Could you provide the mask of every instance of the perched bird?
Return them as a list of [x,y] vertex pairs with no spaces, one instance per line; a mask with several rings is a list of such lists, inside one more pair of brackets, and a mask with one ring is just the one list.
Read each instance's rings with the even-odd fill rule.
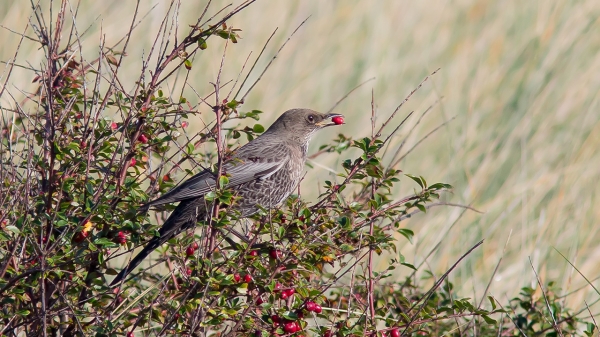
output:
[[[309,142],[314,132],[328,126],[343,124],[343,116],[339,114],[324,114],[308,109],[293,109],[285,112],[260,136],[238,149],[222,166],[222,174],[226,174],[229,180],[227,187],[232,189],[240,199],[233,207],[242,217],[248,217],[257,212],[260,206],[269,209],[279,206],[292,192],[298,185],[303,174],[303,169],[307,156]],[[117,276],[112,282],[111,286],[120,282],[154,250],[183,231],[195,227],[197,222],[208,219],[207,205],[203,197],[216,187],[215,174],[208,169],[197,174],[157,199],[143,206],[147,207],[176,202],[180,202],[170,216],[159,230],[159,235],[152,238],[143,249]]]

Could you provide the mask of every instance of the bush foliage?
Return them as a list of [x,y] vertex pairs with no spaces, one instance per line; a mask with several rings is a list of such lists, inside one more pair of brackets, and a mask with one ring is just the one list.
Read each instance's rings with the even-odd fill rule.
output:
[[[452,187],[444,183],[428,184],[424,177],[404,173],[396,167],[398,153],[387,152],[386,144],[406,120],[397,120],[402,103],[382,125],[372,125],[370,135],[352,138],[342,134],[320,148],[311,158],[330,152],[345,158],[336,181],[325,181],[317,200],[305,201],[300,194],[292,195],[281,209],[263,211],[244,222],[223,207],[208,223],[199,223],[197,230],[170,241],[161,249],[152,266],[136,272],[120,288],[108,288],[110,281],[135,249],[154,235],[172,206],[147,213],[139,210],[140,205],[167,191],[177,182],[207,167],[217,170],[221,158],[244,142],[261,134],[265,129],[259,122],[263,112],[243,108],[244,99],[255,84],[235,80],[228,90],[220,77],[193,80],[214,82],[214,91],[191,98],[180,92],[166,92],[162,84],[176,76],[184,77],[206,48],[222,48],[224,54],[238,42],[241,31],[227,24],[234,15],[241,15],[250,1],[216,19],[200,16],[184,36],[168,35],[169,15],[165,16],[157,40],[152,56],[156,63],[144,62],[135,88],[123,88],[118,74],[128,49],[133,47],[127,36],[113,47],[101,46],[98,59],[84,59],[79,49],[80,34],[66,24],[66,1],[48,24],[35,14],[37,37],[46,56],[46,63],[30,71],[39,88],[22,103],[15,100],[11,109],[3,108],[0,230],[0,330],[7,336],[29,335],[96,336],[226,335],[257,336],[286,335],[336,336],[547,335],[593,334],[595,326],[562,307],[550,285],[541,297],[534,289],[524,288],[520,296],[503,305],[491,295],[478,301],[457,295],[447,277],[455,265],[442,276],[416,274],[418,267],[408,263],[397,249],[398,237],[409,243],[415,233],[402,227],[402,220],[441,203],[438,198]],[[228,206],[236,202],[236,195],[223,187],[209,193],[206,200]],[[392,187],[402,180],[414,184],[415,194],[397,198]],[[233,241],[225,235],[233,227],[247,235],[251,243]],[[373,260],[387,258],[390,267],[376,272]],[[409,275],[398,281],[396,268]],[[199,118],[205,127],[191,130]],[[482,243],[466,251],[457,264]],[[243,96],[234,90],[250,87]]]

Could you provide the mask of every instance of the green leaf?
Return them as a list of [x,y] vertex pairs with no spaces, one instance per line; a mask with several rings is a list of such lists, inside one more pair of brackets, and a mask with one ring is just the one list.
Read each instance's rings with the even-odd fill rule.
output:
[[216,193],[213,191],[208,192],[205,196],[205,200],[210,201],[214,200],[216,197]]
[[206,40],[202,38],[198,38],[198,45],[201,50],[203,50],[207,49],[207,45]]
[[497,305],[496,304],[495,299],[491,296],[487,296],[489,301],[490,301],[492,308],[492,310],[496,310]]
[[242,294],[246,294],[248,291],[248,285],[247,283],[243,283],[236,288],[236,289],[238,293]]
[[18,235],[22,232],[16,227],[12,225],[8,225],[10,226],[6,226],[5,228],[10,231]]
[[255,124],[253,127],[253,131],[256,133],[263,133],[265,129],[264,128],[261,124]]
[[194,150],[195,150],[194,146],[191,142],[186,145],[186,150],[187,154],[193,154]]
[[424,188],[424,183],[421,179],[420,177],[417,177],[410,174],[405,174],[405,175],[413,180],[419,184],[421,188]]
[[453,188],[452,187],[451,185],[442,183],[436,183],[430,186],[429,185],[429,190],[449,189]]
[[221,175],[219,179],[219,186],[222,187],[226,186],[229,182],[229,180],[227,176],[223,175]]
[[94,245],[103,246],[104,248],[108,248],[117,247],[118,245],[107,238],[99,238],[94,241]]
[[496,320],[495,320],[490,317],[486,315],[482,315],[481,317],[487,322],[485,323],[492,324],[496,324]]
[[410,243],[413,243],[412,238],[414,237],[414,233],[413,231],[409,229],[401,228],[402,229],[398,229],[398,233],[399,233],[408,239]]
[[401,265],[408,267],[416,271],[417,269],[414,265],[407,263],[401,263]]

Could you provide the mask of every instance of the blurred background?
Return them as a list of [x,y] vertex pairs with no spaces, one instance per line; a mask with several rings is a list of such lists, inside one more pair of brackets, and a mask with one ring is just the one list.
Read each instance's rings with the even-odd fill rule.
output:
[[[311,17],[296,33],[249,96],[241,110],[259,109],[266,113],[261,122],[268,126],[281,112],[297,106],[327,111],[354,86],[372,77],[376,78],[355,92],[334,110],[345,115],[347,125],[319,134],[311,144],[311,153],[341,132],[355,138],[370,135],[371,96],[374,92],[378,126],[428,74],[440,68],[399,112],[396,123],[414,109],[415,114],[393,139],[393,151],[413,127],[405,151],[446,121],[456,117],[428,137],[400,163],[403,172],[423,176],[431,183],[444,181],[456,187],[446,201],[473,206],[484,214],[453,207],[438,207],[408,220],[402,225],[416,231],[413,245],[399,236],[399,251],[412,263],[439,276],[481,238],[486,241],[449,276],[460,296],[480,299],[491,279],[489,294],[507,302],[524,286],[537,286],[530,260],[544,283],[555,280],[565,294],[577,291],[564,300],[576,310],[599,299],[589,285],[555,250],[562,252],[590,281],[600,276],[600,225],[599,182],[600,162],[600,56],[600,1],[499,1],[477,0],[432,1],[382,0],[377,1],[263,0],[253,4],[230,21],[242,37],[236,45],[229,44],[222,79],[235,79],[251,51],[248,69],[275,28],[279,28],[249,80],[254,79],[302,20]],[[121,39],[131,26],[136,1],[81,2],[75,27],[83,35],[81,49],[85,57],[97,57],[102,38],[109,47]],[[141,60],[149,51],[171,2],[154,0],[140,2],[138,20],[119,74],[124,86],[132,88],[141,68]],[[0,62],[13,60],[21,36],[10,31],[25,32],[32,7],[28,1],[1,1]],[[217,76],[225,40],[211,39],[208,48],[194,58],[190,82],[199,93],[209,93]],[[318,194],[319,183],[340,171],[342,158],[334,154],[318,157],[302,186],[303,196],[310,201]],[[177,37],[183,36],[204,10],[207,1],[183,1],[179,6]],[[5,89],[20,102],[24,91],[35,91],[32,71],[15,67]],[[15,60],[17,64],[38,67],[44,62],[37,43],[24,39]],[[192,118],[190,130],[211,120],[209,109],[203,105],[201,115]],[[404,178],[397,193],[401,196],[412,192],[417,184]],[[181,89],[176,82],[164,84],[163,90],[177,98]],[[208,11],[209,17],[229,3],[214,0]],[[419,115],[439,99],[439,103],[416,126]],[[8,94],[0,99],[1,106],[15,106]],[[0,84],[7,77],[5,63],[0,66]],[[197,104],[193,91],[185,90],[188,99]],[[382,256],[379,267],[383,269],[390,259]],[[439,248],[425,261],[426,257],[439,242]],[[35,36],[30,26],[25,35]],[[411,270],[396,270],[402,276]],[[497,274],[492,275],[501,258]]]

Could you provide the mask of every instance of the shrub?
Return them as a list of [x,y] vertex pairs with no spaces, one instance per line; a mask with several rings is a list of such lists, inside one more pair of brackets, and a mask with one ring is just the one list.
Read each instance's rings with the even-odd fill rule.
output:
[[[130,251],[153,237],[171,207],[155,212],[158,221],[151,221],[138,207],[204,166],[218,169],[219,161],[240,143],[243,134],[248,141],[262,133],[261,111],[243,109],[245,95],[225,94],[220,78],[214,79],[214,91],[199,98],[197,105],[177,92],[166,93],[160,86],[168,79],[191,70],[193,56],[199,56],[214,40],[225,39],[224,52],[239,40],[240,30],[227,25],[230,19],[244,10],[244,4],[211,24],[202,15],[183,38],[175,40],[165,30],[170,18],[166,15],[156,41],[172,39],[173,44],[156,44],[152,52],[160,57],[152,68],[145,62],[134,90],[122,87],[118,72],[130,45],[129,35],[114,48],[101,47],[98,59],[86,60],[76,49],[81,37],[66,25],[66,1],[49,25],[37,16],[36,32],[47,59],[41,68],[32,70],[40,89],[29,96],[24,106],[15,102],[10,118],[3,118],[1,150],[2,155],[0,233],[1,333],[12,336],[49,334],[66,336],[161,335],[229,335],[266,336],[271,335],[370,336],[491,334],[528,335],[545,331],[575,333],[578,320],[560,307],[556,297],[548,296],[553,312],[528,289],[510,303],[517,311],[502,308],[492,296],[485,305],[454,295],[446,274],[434,281],[417,279],[414,272],[401,282],[392,278],[394,268],[417,271],[396,249],[397,236],[411,242],[414,232],[401,226],[401,221],[432,206],[452,186],[442,183],[428,184],[422,176],[401,173],[384,155],[387,143],[403,124],[396,116],[402,105],[379,127],[373,125],[370,136],[353,138],[340,134],[329,144],[323,145],[313,157],[332,152],[345,157],[337,181],[326,181],[318,198],[309,204],[298,195],[292,195],[281,209],[261,211],[242,227],[235,214],[223,207],[208,223],[200,223],[198,230],[170,241],[159,253],[156,264],[167,268],[137,272],[122,288],[110,289],[108,283]],[[232,192],[221,187],[207,195],[207,200],[231,206],[237,200]],[[416,193],[398,199],[391,190],[401,179],[412,181]],[[374,271],[372,262],[379,256],[394,256],[385,271]],[[186,127],[198,117],[204,103],[207,107],[201,117],[207,127],[195,133]],[[237,242],[225,236],[232,227],[243,231],[251,243]],[[586,327],[591,335],[594,325]]]

